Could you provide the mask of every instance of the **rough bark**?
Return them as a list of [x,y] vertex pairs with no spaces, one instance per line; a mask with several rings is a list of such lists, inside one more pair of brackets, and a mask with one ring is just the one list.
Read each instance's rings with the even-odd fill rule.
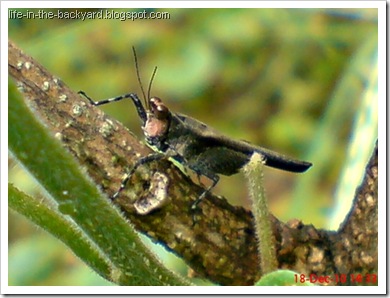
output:
[[[225,199],[211,194],[200,204],[200,211],[194,226],[190,209],[191,204],[201,192],[201,188],[193,183],[167,160],[142,170],[130,181],[128,189],[122,194],[116,202],[136,228],[185,260],[197,274],[221,285],[251,285],[261,276],[251,211],[229,205]],[[13,43],[9,41],[9,74],[17,84],[27,103],[34,111],[39,119],[55,134],[86,170],[99,187],[110,197],[118,188],[123,175],[140,157],[150,153],[150,149],[145,146],[130,132],[115,120],[110,118],[97,108],[92,106],[60,80],[52,75],[34,59],[25,54]],[[279,267],[293,270],[308,277],[310,273],[319,276],[329,276],[334,279],[325,285],[350,285],[373,284],[371,280],[367,282],[354,281],[350,274],[356,275],[377,274],[377,230],[378,224],[377,201],[377,147],[368,165],[363,183],[358,190],[351,210],[338,232],[320,230],[296,220],[284,223],[271,216],[276,245]],[[139,215],[134,207],[134,198],[147,196],[146,192],[150,187],[149,174],[156,171],[163,173],[168,177],[168,187],[169,201],[162,207],[146,215]],[[345,273],[346,281],[335,279]]]

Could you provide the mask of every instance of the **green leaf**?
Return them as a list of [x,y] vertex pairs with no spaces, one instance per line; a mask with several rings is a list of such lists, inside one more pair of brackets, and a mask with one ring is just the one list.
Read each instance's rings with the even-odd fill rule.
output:
[[23,215],[30,220],[64,242],[69,247],[87,264],[103,277],[108,277],[111,265],[108,260],[81,232],[72,222],[57,212],[54,208],[50,208],[43,202],[25,194],[16,189],[13,185],[9,184],[8,189],[9,207]]

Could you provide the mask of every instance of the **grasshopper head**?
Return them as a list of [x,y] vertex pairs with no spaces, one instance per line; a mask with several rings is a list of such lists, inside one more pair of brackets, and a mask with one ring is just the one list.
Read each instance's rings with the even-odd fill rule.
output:
[[[136,52],[133,46],[133,51],[136,69],[137,77],[139,84],[143,94],[144,104],[140,103],[139,104],[138,110],[140,110],[142,115],[142,119],[144,123],[142,129],[143,129],[146,140],[152,140],[149,142],[161,141],[166,135],[168,131],[170,122],[170,118],[171,114],[168,108],[164,104],[160,98],[156,97],[150,97],[151,86],[157,70],[157,67],[155,67],[150,80],[147,92],[147,97],[142,84],[140,76]],[[148,101],[147,98],[150,98]]]
[[162,121],[166,119],[170,116],[170,112],[169,110],[164,104],[160,98],[156,97],[152,97],[149,101],[149,106],[151,114],[153,114],[155,118],[156,118]]
[[164,104],[160,98],[156,97],[152,97],[149,101],[149,108],[147,111],[147,119],[144,127],[143,128],[145,136],[151,138],[155,138],[164,137],[168,131],[170,119],[171,114],[169,110]]

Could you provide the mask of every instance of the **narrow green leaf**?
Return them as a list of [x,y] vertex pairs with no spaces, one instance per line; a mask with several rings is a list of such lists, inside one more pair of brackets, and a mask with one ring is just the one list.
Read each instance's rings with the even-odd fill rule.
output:
[[11,184],[8,184],[8,197],[9,207],[21,214],[62,241],[76,253],[76,255],[86,263],[99,274],[107,279],[110,279],[110,271],[112,266],[107,259],[83,234],[75,225],[55,210],[49,207],[41,201],[34,198],[20,191]]

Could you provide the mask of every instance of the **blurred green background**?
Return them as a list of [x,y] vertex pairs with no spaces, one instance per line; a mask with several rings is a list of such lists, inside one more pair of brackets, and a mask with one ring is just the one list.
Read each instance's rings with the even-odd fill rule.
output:
[[[135,46],[144,87],[147,87],[154,65],[159,68],[153,84],[151,95],[160,97],[172,110],[195,117],[231,137],[244,140],[294,157],[312,162],[314,166],[306,174],[293,174],[271,169],[265,169],[265,185],[272,213],[284,221],[294,218],[302,219],[304,223],[327,228],[338,203],[335,195],[347,169],[352,169],[348,158],[352,140],[359,136],[359,147],[369,153],[377,136],[376,97],[364,95],[369,91],[375,93],[376,58],[378,38],[377,9],[150,9],[146,12],[169,12],[170,19],[117,20],[19,19],[9,19],[9,37],[23,49],[76,91],[82,90],[96,100],[133,92],[141,94],[135,71],[131,47]],[[9,221],[9,285],[105,285],[109,284],[83,265],[58,241],[32,226],[20,216],[10,212]],[[249,207],[245,180],[243,175],[222,178],[214,193],[226,196],[232,204]],[[132,103],[124,101],[101,108],[132,130],[142,139],[140,123]],[[31,179],[10,157],[9,168],[9,180],[25,191],[39,196],[39,191]],[[357,159],[362,170],[350,172],[352,194],[360,180],[367,156]],[[186,274],[186,269],[158,247],[157,252],[173,267]],[[363,135],[358,125],[361,113],[370,130]],[[341,211],[346,215],[352,199],[350,195],[342,199],[347,202]],[[114,12],[139,11],[144,9],[127,9]],[[339,222],[331,224],[336,230]],[[58,9],[44,9],[56,13]],[[76,9],[84,12],[97,10]]]

